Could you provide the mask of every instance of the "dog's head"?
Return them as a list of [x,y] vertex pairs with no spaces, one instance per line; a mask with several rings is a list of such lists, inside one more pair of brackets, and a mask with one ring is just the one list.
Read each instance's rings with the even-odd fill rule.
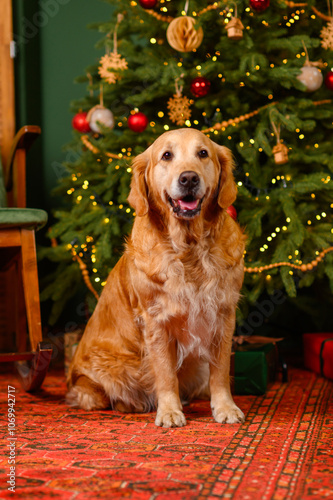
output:
[[133,176],[128,200],[135,210],[138,216],[145,216],[151,208],[169,212],[178,219],[191,220],[198,216],[204,207],[215,201],[217,206],[225,208],[232,204],[236,197],[237,189],[232,173],[233,165],[232,156],[230,150],[213,142],[197,129],[179,129],[162,134],[144,153],[136,157],[133,163]]

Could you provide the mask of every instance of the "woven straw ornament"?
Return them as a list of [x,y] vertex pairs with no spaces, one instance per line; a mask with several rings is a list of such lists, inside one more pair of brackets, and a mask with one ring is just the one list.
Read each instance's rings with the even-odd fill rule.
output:
[[172,20],[168,27],[166,35],[168,42],[172,48],[180,52],[190,52],[195,49],[199,47],[203,39],[203,31],[201,27],[197,30],[194,28],[195,20],[194,18],[187,16],[182,16]]
[[333,50],[333,19],[329,22],[328,22],[327,26],[322,28],[320,35],[322,39],[321,43],[322,47],[328,50]]

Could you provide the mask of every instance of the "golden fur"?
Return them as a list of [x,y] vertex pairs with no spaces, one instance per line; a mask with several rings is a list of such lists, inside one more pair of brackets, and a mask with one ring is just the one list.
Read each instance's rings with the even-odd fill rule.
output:
[[194,397],[210,397],[213,415],[216,421],[232,423],[243,421],[244,415],[234,403],[230,391],[229,377],[231,345],[235,322],[235,312],[243,277],[244,236],[238,224],[224,210],[235,200],[237,190],[232,173],[233,166],[231,153],[227,148],[217,145],[200,132],[193,129],[181,129],[164,133],[143,153],[134,160],[129,203],[134,207],[137,216],[123,255],[109,276],[105,287],[77,350],[69,371],[67,403],[87,410],[111,407],[118,410],[145,412],[157,407],[156,425],[166,427],[186,425],[181,401],[187,401]]

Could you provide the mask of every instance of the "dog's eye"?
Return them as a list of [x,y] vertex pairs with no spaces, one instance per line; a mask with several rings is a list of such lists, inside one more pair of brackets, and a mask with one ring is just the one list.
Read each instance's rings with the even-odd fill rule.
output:
[[165,160],[170,160],[172,157],[172,153],[168,151],[167,151],[162,155],[162,159]]
[[208,157],[208,153],[207,150],[203,149],[201,150],[200,150],[198,154],[200,158],[204,158]]

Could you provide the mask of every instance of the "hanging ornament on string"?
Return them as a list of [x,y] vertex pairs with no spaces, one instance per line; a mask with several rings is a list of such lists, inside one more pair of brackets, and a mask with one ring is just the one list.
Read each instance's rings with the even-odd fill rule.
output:
[[274,160],[277,165],[282,165],[288,163],[289,160],[288,155],[288,148],[287,146],[283,144],[282,140],[278,142],[276,146],[274,146],[272,151],[274,156]]
[[277,142],[277,144],[273,147],[272,152],[274,156],[274,160],[277,165],[282,165],[288,163],[289,160],[288,155],[288,147],[284,144],[283,143],[282,139],[280,139],[280,123],[277,128],[272,118],[272,113],[275,110],[271,110],[270,115],[270,119],[274,132]]
[[[201,27],[197,31],[194,26],[195,24],[195,19],[189,16],[185,15],[185,16],[178,17],[172,20],[167,29],[166,36],[169,43],[171,47],[180,52],[190,52],[197,48],[201,45],[203,38],[203,31]],[[187,14],[189,0],[187,0],[184,9],[185,13]]]
[[101,134],[103,133],[103,128],[113,129],[115,124],[113,113],[108,109],[104,107],[103,102],[103,86],[101,83],[100,92],[100,104],[97,105],[90,109],[87,115],[87,119],[89,123],[91,130],[96,133]]
[[326,27],[322,28],[320,35],[322,39],[321,44],[323,48],[329,50],[333,50],[333,18],[327,25]]
[[333,91],[333,72],[332,70],[328,72],[325,77],[325,85],[329,91],[330,90]]
[[180,126],[184,125],[186,121],[190,119],[191,115],[190,105],[190,101],[187,97],[182,95],[183,86],[178,87],[178,80],[184,76],[183,73],[180,77],[175,80],[175,84],[176,92],[169,100],[167,106],[169,110],[168,115],[171,121],[176,124]]
[[243,33],[244,27],[241,21],[237,16],[237,4],[234,4],[235,8],[235,16],[231,17],[231,19],[224,28],[227,30],[227,37],[233,40],[239,40],[243,38]]
[[321,72],[314,64],[310,62],[306,62],[301,69],[301,73],[297,77],[298,80],[305,85],[307,92],[313,92],[319,89],[323,82],[323,76]]
[[157,4],[158,3],[157,0],[139,0],[140,5],[145,9],[153,9]]
[[322,38],[321,44],[323,48],[329,50],[333,50],[333,17],[332,13],[333,9],[333,0],[332,1],[332,9],[328,0],[328,14],[330,18],[331,18],[326,27],[323,27],[320,33],[320,37]]
[[197,77],[192,80],[190,88],[191,91],[195,97],[202,97],[208,94],[208,93],[210,89],[211,83],[207,78],[203,77]]
[[122,77],[119,72],[126,70],[128,68],[128,64],[126,60],[117,52],[117,29],[120,23],[124,17],[122,14],[118,14],[117,19],[117,24],[116,24],[113,36],[113,52],[111,53],[109,52],[109,48],[107,48],[107,53],[100,59],[99,64],[98,72],[101,78],[105,80],[108,84],[113,84]]
[[136,112],[136,113],[130,115],[128,119],[128,127],[133,131],[139,133],[143,132],[146,128],[149,122],[147,117],[144,113],[140,112]]
[[249,0],[250,7],[258,12],[261,12],[265,10],[269,7],[270,3],[270,0]]
[[89,122],[87,119],[87,112],[83,112],[81,111],[75,115],[72,120],[72,125],[74,129],[82,133],[87,133],[91,131],[90,127]]
[[320,61],[316,61],[314,62],[309,60],[308,52],[304,42],[302,42],[306,55],[306,60],[302,68],[300,69],[301,73],[296,78],[306,87],[306,92],[313,92],[319,89],[323,82],[323,76],[319,68],[325,65]]

